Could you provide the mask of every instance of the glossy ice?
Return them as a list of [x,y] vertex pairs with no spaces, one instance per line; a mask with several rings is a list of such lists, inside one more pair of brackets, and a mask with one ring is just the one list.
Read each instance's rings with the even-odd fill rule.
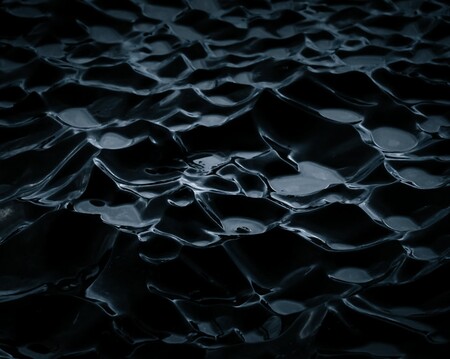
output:
[[407,1],[132,0],[22,1],[0,1],[0,357],[11,358],[401,358],[449,358],[449,176],[449,5],[443,0]]

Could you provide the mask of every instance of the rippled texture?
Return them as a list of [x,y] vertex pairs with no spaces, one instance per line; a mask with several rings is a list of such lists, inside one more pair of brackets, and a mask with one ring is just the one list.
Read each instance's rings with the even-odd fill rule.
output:
[[450,11],[446,1],[312,1],[216,0],[88,1],[4,0],[0,7],[0,352],[2,358],[369,358],[448,358],[450,330],[449,254]]

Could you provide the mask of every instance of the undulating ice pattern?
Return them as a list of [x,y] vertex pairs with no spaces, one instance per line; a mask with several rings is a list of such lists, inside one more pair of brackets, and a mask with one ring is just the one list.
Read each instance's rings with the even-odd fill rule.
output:
[[53,0],[3,0],[0,7],[0,358],[427,358],[450,358],[450,185],[450,7],[445,0],[301,1],[269,0]]

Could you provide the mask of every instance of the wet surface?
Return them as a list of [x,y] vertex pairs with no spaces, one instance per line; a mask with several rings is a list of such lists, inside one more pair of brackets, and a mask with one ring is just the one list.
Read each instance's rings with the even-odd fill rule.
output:
[[445,1],[231,1],[213,0],[89,1],[5,0],[0,8],[0,357],[9,358],[361,358],[448,358],[450,354],[450,295],[448,281],[450,270],[450,173],[449,8]]

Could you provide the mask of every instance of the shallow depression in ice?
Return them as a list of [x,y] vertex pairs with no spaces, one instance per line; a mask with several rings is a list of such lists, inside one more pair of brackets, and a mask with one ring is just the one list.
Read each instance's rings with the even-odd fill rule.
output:
[[271,180],[270,183],[273,189],[279,194],[285,195],[304,196],[312,194],[325,189],[332,185],[343,183],[344,179],[336,171],[312,162],[301,162],[298,166],[300,174],[277,177]]
[[99,124],[93,117],[87,109],[83,108],[70,108],[60,112],[59,116],[62,121],[66,124],[78,128],[91,128],[99,126]]
[[375,144],[380,147],[383,151],[390,152],[403,152],[412,150],[416,146],[418,142],[417,138],[412,134],[406,131],[397,128],[389,127],[378,127],[372,131],[372,136]]
[[320,115],[330,120],[342,123],[356,123],[361,122],[364,118],[363,116],[353,111],[344,109],[334,108],[326,108],[328,109],[323,109],[319,110]]

